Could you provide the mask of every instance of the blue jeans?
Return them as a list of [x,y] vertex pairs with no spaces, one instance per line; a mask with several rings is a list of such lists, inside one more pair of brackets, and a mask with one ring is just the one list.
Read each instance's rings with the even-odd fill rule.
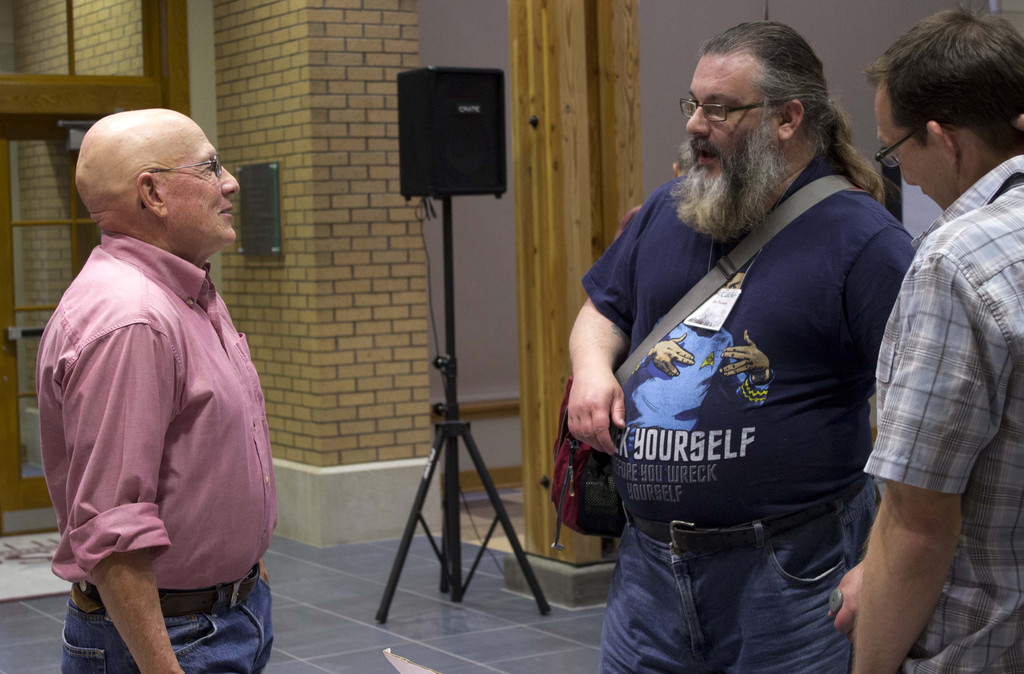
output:
[[[179,664],[186,673],[245,673],[262,671],[270,657],[273,638],[271,615],[271,594],[268,586],[261,577],[248,597],[234,607],[215,609],[211,612],[165,618],[166,627]],[[64,641],[61,672],[67,674],[139,672],[138,667],[105,610],[89,613],[82,612],[69,600],[63,636]]]
[[874,487],[870,478],[865,488],[847,503],[836,502],[836,511],[755,546],[701,555],[690,553],[674,555],[669,544],[654,540],[627,523],[618,550],[619,561],[612,577],[602,634],[601,673],[639,672],[795,674],[838,674],[850,671],[850,647],[844,636],[835,631],[828,614],[828,597],[847,570],[856,564],[875,512]]

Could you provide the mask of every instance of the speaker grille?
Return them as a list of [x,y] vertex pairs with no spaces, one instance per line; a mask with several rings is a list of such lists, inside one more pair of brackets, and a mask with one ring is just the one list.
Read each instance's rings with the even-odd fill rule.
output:
[[467,194],[505,193],[506,185],[504,131],[504,92],[502,71],[489,69],[447,68],[430,67],[400,73],[398,77],[399,105],[399,132],[401,171],[401,191],[404,197]]

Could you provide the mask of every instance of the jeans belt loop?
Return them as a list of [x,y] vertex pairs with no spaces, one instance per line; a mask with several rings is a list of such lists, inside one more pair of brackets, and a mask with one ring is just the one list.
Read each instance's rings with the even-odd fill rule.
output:
[[753,522],[752,525],[754,529],[756,538],[756,542],[755,547],[759,549],[763,548],[765,544],[765,536],[764,529],[762,524],[759,520]]
[[245,578],[245,576],[232,584],[232,589],[228,606],[230,609],[237,605],[240,587]]
[[248,592],[245,597],[239,597],[242,585],[251,580],[252,585],[258,583],[260,571],[259,562],[257,562],[250,570],[247,574],[238,580],[231,584],[231,592],[228,604],[228,608],[232,608],[246,598],[247,598]]

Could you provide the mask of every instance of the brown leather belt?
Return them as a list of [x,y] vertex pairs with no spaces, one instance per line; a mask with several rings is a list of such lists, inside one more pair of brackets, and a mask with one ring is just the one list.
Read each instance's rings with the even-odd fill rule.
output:
[[684,553],[706,554],[755,545],[759,535],[755,523],[760,525],[762,541],[796,528],[836,510],[839,503],[849,503],[864,487],[867,480],[860,480],[845,490],[839,498],[791,514],[766,518],[741,525],[723,528],[697,528],[693,524],[679,520],[668,523],[649,520],[632,514],[628,516],[641,532],[659,541],[672,544],[674,554],[680,555]]
[[[232,583],[224,583],[211,587],[192,590],[158,590],[163,617],[172,617],[209,612],[218,607],[232,607],[246,599],[254,588],[259,577],[259,565],[257,562],[245,577]],[[95,585],[83,581],[72,585],[71,599],[80,610],[89,613],[105,608]]]

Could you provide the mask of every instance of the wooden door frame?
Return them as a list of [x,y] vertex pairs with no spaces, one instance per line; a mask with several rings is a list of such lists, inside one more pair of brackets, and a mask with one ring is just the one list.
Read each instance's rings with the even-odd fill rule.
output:
[[13,74],[0,74],[0,126],[8,139],[52,137],[58,119],[96,119],[119,110],[163,107],[189,114],[189,77],[187,25],[187,0],[141,0],[143,32],[144,74],[140,77]]
[[[5,332],[0,337],[0,399],[14,401],[14,405],[0,405],[0,447],[20,447],[20,433],[17,356],[16,343],[6,340],[6,318],[15,316],[15,310],[12,277],[9,291],[0,293],[0,321],[4,322],[0,327]],[[46,507],[50,504],[44,484],[40,495],[39,479],[23,479],[20,453],[0,452],[0,534],[3,533],[3,512]],[[0,139],[0,185],[10,185],[10,165],[9,142],[5,139]],[[4,227],[0,242],[0,261],[13,260],[13,237],[8,233],[9,227]],[[0,222],[10,223],[11,203],[9,190],[0,190],[0,213],[7,214],[0,218]]]

